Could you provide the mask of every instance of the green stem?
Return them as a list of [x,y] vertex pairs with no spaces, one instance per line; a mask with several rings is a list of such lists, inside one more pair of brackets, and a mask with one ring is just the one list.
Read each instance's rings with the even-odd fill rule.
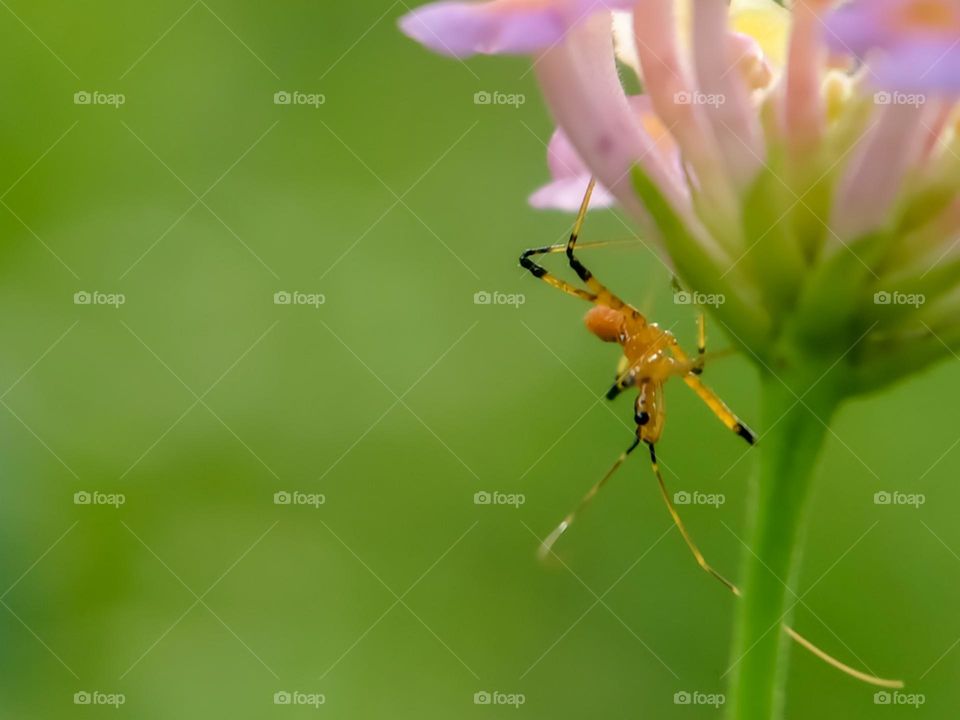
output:
[[730,685],[729,720],[778,720],[782,717],[783,693],[786,676],[786,637],[780,626],[789,622],[795,598],[788,588],[794,580],[805,508],[814,467],[832,415],[840,400],[841,392],[838,382],[808,369],[799,377],[787,377],[785,381],[768,373],[762,377],[762,418],[764,431],[756,449],[760,452],[760,471],[753,490],[753,512],[749,549],[744,553],[742,590],[743,598],[739,605],[733,655],[734,668]]

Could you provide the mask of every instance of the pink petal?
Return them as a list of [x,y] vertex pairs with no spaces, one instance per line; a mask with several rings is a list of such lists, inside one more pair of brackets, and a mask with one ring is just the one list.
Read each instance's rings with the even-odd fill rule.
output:
[[753,107],[750,91],[739,71],[742,60],[755,56],[760,50],[753,39],[742,35],[731,35],[728,26],[728,8],[726,0],[697,0],[694,12],[694,56],[699,88],[704,95],[722,98],[724,102],[704,105],[704,111],[712,126],[729,172],[739,188],[743,188],[752,180],[763,161],[765,150],[758,119]]
[[703,98],[691,81],[679,49],[672,0],[644,0],[634,11],[634,28],[637,48],[648,93],[658,115],[676,139],[686,162],[693,168],[701,193],[722,217],[731,217],[736,214],[735,200],[713,130],[702,107],[711,98]]
[[466,58],[476,54],[528,54],[544,49],[560,41],[568,31],[595,13],[614,8],[628,8],[633,4],[628,0],[493,0],[489,2],[438,2],[419,7],[401,18],[399,23],[402,31],[430,49],[442,54]]
[[784,120],[787,137],[795,157],[803,157],[814,150],[819,143],[825,128],[825,111],[821,90],[823,75],[827,61],[827,53],[822,37],[824,30],[821,17],[831,0],[802,0],[794,5],[794,18],[789,47],[784,102]]
[[622,208],[649,229],[653,230],[648,217],[634,190],[631,173],[633,166],[639,164],[658,186],[666,199],[686,222],[691,232],[702,238],[705,245],[715,247],[693,214],[689,198],[659,154],[655,142],[639,122],[623,90],[616,66],[610,34],[611,17],[598,15],[572,31],[563,43],[537,56],[535,67],[545,98],[558,125],[566,133],[577,153],[593,172],[599,183],[609,190]]
[[[529,197],[529,202],[534,208],[573,211],[578,210],[592,175],[589,169],[581,159],[563,131],[558,129],[554,133],[548,145],[548,164],[553,180],[540,188]],[[607,189],[597,186],[591,201],[591,207],[608,207],[615,203]]]
[[[580,176],[555,180],[543,186],[534,192],[528,199],[529,204],[536,209],[550,209],[576,213],[579,209],[591,177],[589,173]],[[590,208],[595,209],[612,207],[615,203],[613,196],[604,188],[598,185],[594,189],[591,199]]]
[[925,118],[927,107],[893,103],[881,107],[878,118],[860,142],[840,184],[838,195],[834,206],[838,212],[831,223],[841,241],[854,239],[881,228],[889,221],[896,200],[909,171],[919,162],[923,148],[925,127],[930,123]]
[[[553,135],[548,146],[548,164],[553,180],[533,193],[529,199],[531,206],[540,209],[555,209],[569,211],[578,211],[592,174],[562,130],[558,129]],[[677,182],[681,182],[683,178],[679,157],[675,144],[664,128],[655,129],[649,131],[656,144],[656,151]],[[629,97],[630,104],[636,114],[638,124],[650,126],[658,123],[645,96]],[[615,204],[615,199],[602,185],[596,185],[591,201],[591,207],[609,207]]]

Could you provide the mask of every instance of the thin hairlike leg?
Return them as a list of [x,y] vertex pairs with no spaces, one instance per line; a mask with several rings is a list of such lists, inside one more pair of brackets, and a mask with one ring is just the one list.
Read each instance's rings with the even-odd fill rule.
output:
[[[741,597],[740,589],[710,566],[684,525],[671,499],[660,470],[653,444],[649,444],[652,467],[657,479],[662,497],[675,524],[700,567],[720,582],[736,596]],[[830,655],[787,625],[781,625],[784,632],[799,645],[818,658],[851,677],[875,686],[898,689],[904,686],[903,681],[880,678],[863,672],[849,666]],[[557,528],[542,542],[538,552],[539,557],[543,559],[553,552],[553,547],[557,540],[573,522],[581,510],[591,502],[610,478],[623,464],[627,458],[639,445],[640,441],[636,439],[627,450],[623,452],[604,476],[587,493],[574,511],[567,515]]]
[[579,513],[590,503],[616,471],[620,468],[627,458],[638,446],[641,441],[635,440],[628,449],[622,453],[607,472],[584,496],[574,510],[570,512],[542,543],[538,551],[538,556],[542,559],[546,558],[552,551],[553,546],[560,537],[574,521]]
[[[715,570],[706,560],[684,525],[671,498],[662,476],[653,443],[649,445],[652,468],[657,479],[661,494],[673,521],[700,567],[730,590],[737,598],[742,596],[738,587]],[[863,672],[849,666],[828,654],[785,623],[782,627],[787,635],[799,645],[831,666],[856,679],[872,685],[889,688],[903,688],[903,681],[880,678]]]
[[662,497],[675,524],[700,567],[724,585],[732,592],[739,597],[741,593],[735,585],[718,572],[708,563],[688,532],[677,511],[670,497],[659,467],[654,445],[649,443],[651,465],[657,480]]

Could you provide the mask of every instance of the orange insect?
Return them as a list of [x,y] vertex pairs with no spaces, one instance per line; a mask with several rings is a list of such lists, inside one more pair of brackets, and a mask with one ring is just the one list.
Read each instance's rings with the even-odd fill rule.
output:
[[[636,438],[606,473],[586,494],[575,509],[566,516],[541,544],[539,553],[542,559],[552,553],[554,544],[638,446],[643,442],[648,446],[653,471],[669,513],[699,566],[739,597],[741,593],[738,587],[718,572],[709,564],[685,527],[670,496],[658,464],[655,446],[662,434],[665,420],[663,386],[671,377],[681,377],[726,427],[753,446],[757,437],[700,378],[706,361],[706,333],[703,313],[698,317],[698,356],[693,360],[683,351],[673,334],[648,321],[640,311],[622,300],[601,284],[574,254],[596,181],[590,180],[568,242],[527,250],[520,257],[520,265],[551,286],[594,304],[585,317],[586,328],[604,342],[619,343],[623,352],[616,378],[606,397],[612,400],[631,386],[637,390],[634,412]],[[851,676],[873,685],[894,688],[904,687],[901,681],[882,679],[854,669],[829,655],[785,624],[782,629],[797,643],[824,661]],[[570,266],[588,289],[579,288],[553,275],[531,259],[537,255],[565,253]]]

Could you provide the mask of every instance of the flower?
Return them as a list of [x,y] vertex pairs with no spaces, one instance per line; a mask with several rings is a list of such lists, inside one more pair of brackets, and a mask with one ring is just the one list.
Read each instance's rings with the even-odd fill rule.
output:
[[[729,301],[715,312],[748,353],[772,368],[791,364],[795,352],[834,357],[849,347],[850,338],[863,337],[851,361],[849,393],[866,392],[945,356],[960,341],[959,302],[952,280],[960,269],[960,194],[960,142],[956,139],[952,93],[960,83],[960,3],[955,0],[855,0],[837,7],[829,0],[797,0],[789,13],[771,0],[636,0],[494,0],[490,2],[444,2],[423,6],[400,20],[404,31],[436,51],[463,57],[476,53],[530,53],[545,99],[558,127],[547,152],[552,181],[530,196],[534,207],[574,210],[591,175],[598,180],[597,206],[616,204],[659,242],[686,285],[706,293],[722,293]],[[617,60],[636,70],[645,95],[630,99],[623,89]]]

